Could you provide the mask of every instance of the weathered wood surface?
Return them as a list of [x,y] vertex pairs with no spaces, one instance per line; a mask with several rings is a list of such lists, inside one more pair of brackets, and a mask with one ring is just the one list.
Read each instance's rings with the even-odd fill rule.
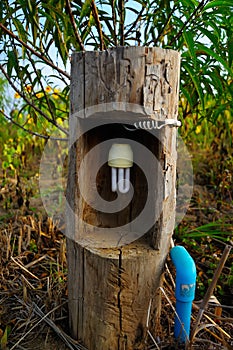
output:
[[[77,53],[72,55],[71,108],[70,124],[71,142],[69,173],[67,191],[67,249],[69,273],[68,287],[69,291],[69,307],[71,332],[74,337],[82,340],[89,350],[129,350],[144,349],[147,336],[147,316],[150,300],[152,300],[149,328],[152,334],[156,334],[156,322],[159,315],[160,299],[158,292],[164,264],[168,252],[175,221],[176,128],[165,127],[157,134],[158,140],[146,131],[128,132],[122,129],[120,122],[130,123],[143,118],[156,119],[177,118],[180,58],[178,52],[156,48],[134,47],[120,47],[109,51]],[[95,146],[114,137],[130,138],[135,141],[141,143],[153,153],[160,166],[146,163],[148,173],[155,173],[153,186],[149,190],[152,194],[152,204],[148,219],[155,222],[144,236],[128,245],[112,248],[110,243],[123,225],[139,215],[148,199],[148,187],[142,169],[134,165],[131,178],[134,185],[134,195],[130,204],[117,213],[109,214],[99,212],[86,203],[80,192],[79,184],[80,178],[85,179],[83,190],[88,198],[95,202],[94,184],[91,175],[93,164],[98,161],[96,154],[83,166],[82,159]],[[108,166],[104,164],[101,168],[96,179],[98,191],[105,200],[110,201],[116,199],[110,189],[110,174]],[[86,126],[94,120],[109,120],[110,125],[101,126],[94,129]],[[106,246],[102,245],[103,235],[98,236],[96,247],[93,241],[101,228],[105,228],[104,234],[108,233]],[[132,227],[132,232],[128,234],[137,236],[137,227]],[[80,137],[85,128],[90,129]],[[119,232],[126,236],[128,232]]]

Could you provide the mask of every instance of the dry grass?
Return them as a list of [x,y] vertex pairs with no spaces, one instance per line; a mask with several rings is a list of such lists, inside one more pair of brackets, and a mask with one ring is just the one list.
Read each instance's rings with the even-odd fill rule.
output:
[[[20,215],[19,210],[15,217],[4,221],[0,228],[0,250],[1,254],[0,265],[1,280],[0,285],[0,311],[1,315],[0,334],[1,349],[22,349],[26,350],[37,349],[57,349],[61,350],[72,349],[85,349],[81,344],[70,338],[68,334],[67,279],[66,251],[64,237],[54,226],[51,219],[40,215]],[[217,349],[233,349],[233,343],[232,339],[233,331],[232,308],[219,305],[210,304],[204,313],[192,343],[186,345],[186,349]],[[148,328],[148,336],[146,349],[182,349],[182,345],[174,343],[173,334],[175,301],[174,292],[174,278],[175,272],[169,259],[164,276],[164,285],[160,290],[162,301],[162,310],[160,324],[154,335]],[[198,314],[199,304],[194,302],[193,307],[192,324],[194,324]],[[148,325],[151,311],[148,307]]]
[[[0,293],[1,299],[1,322],[0,326],[1,344],[1,349],[36,349],[38,345],[38,349],[82,349],[81,345],[71,339],[65,332],[68,328],[67,293],[67,273],[64,236],[54,227],[52,221],[48,218],[43,220],[43,217],[36,218],[31,215],[26,216],[18,216],[3,225],[0,230],[0,243],[1,259],[0,263],[1,283]],[[49,335],[54,333],[54,337]],[[39,335],[39,340],[35,339]],[[59,337],[61,341],[56,340]]]

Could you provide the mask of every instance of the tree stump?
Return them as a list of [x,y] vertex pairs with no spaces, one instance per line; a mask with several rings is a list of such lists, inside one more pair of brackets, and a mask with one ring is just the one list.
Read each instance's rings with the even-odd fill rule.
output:
[[[66,234],[67,239],[69,312],[70,328],[73,337],[82,341],[89,350],[133,350],[146,348],[148,329],[155,336],[160,312],[160,294],[158,289],[161,284],[164,263],[168,253],[175,222],[176,188],[176,128],[172,126],[165,126],[158,130],[135,130],[134,123],[156,120],[158,122],[177,118],[179,83],[180,55],[177,51],[142,47],[119,47],[107,51],[74,53],[72,59],[69,172],[67,190]],[[123,195],[112,193],[110,182],[111,174],[107,162],[109,147],[113,140],[118,139],[130,143],[134,152],[134,164],[131,170],[131,181],[133,190]],[[110,210],[113,202],[118,200],[119,210]],[[96,207],[103,199],[102,210]]]

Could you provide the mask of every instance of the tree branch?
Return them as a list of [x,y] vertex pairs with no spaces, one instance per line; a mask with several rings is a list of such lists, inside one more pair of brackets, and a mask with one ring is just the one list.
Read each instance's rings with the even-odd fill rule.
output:
[[125,15],[124,0],[119,0],[119,4],[120,20],[120,26],[119,30],[120,38],[120,45],[123,46],[124,46],[124,19]]
[[170,46],[178,39],[179,39],[183,32],[186,26],[192,21],[193,17],[196,17],[197,12],[206,5],[209,1],[210,0],[202,0],[199,4],[195,10],[186,21],[181,28],[175,37],[169,42],[168,46]]
[[93,16],[97,25],[97,28],[100,40],[100,49],[102,52],[105,48],[105,44],[104,42],[102,29],[101,24],[99,18],[98,11],[94,0],[93,0],[91,5],[93,13]]
[[137,24],[141,19],[141,17],[145,9],[143,6],[139,13],[136,19],[133,23],[131,23],[129,28],[125,34],[125,38],[127,38],[128,35],[131,34],[132,30],[136,28]]
[[116,0],[111,0],[112,13],[113,25],[113,29],[114,33],[113,38],[115,46],[117,46],[117,41],[116,26],[117,28],[116,21],[116,17],[115,6]]
[[55,65],[50,61],[42,54],[41,54],[36,51],[31,47],[23,41],[16,35],[5,27],[1,22],[0,24],[0,28],[11,37],[17,41],[28,50],[36,56],[42,60],[51,67],[56,70],[67,78],[70,79],[70,75],[66,72],[61,69]]
[[5,118],[18,127],[28,133],[34,136],[45,139],[55,140],[68,142],[68,138],[66,138],[52,137],[40,134],[36,132],[30,131],[32,130],[26,129],[26,128],[15,121],[10,117],[7,115],[2,111],[0,111],[4,116]]
[[68,13],[70,18],[71,24],[72,25],[75,37],[82,51],[85,51],[85,48],[80,35],[79,34],[78,30],[73,14],[70,2],[69,0],[66,0],[66,2]]

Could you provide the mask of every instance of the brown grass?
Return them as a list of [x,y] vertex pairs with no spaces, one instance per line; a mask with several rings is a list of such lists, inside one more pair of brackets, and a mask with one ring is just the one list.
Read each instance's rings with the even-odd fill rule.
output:
[[[1,317],[0,332],[1,349],[57,349],[61,350],[70,349],[85,349],[82,345],[69,337],[68,332],[67,277],[65,238],[53,224],[51,219],[40,215],[20,215],[19,210],[14,217],[6,220],[0,226],[0,245],[1,257],[0,262],[1,284],[0,295],[1,299],[0,306]],[[187,344],[185,349],[232,349],[232,337],[233,331],[231,313],[231,308],[218,305],[211,304],[204,313],[192,344]],[[162,300],[162,310],[160,322],[160,327],[156,330],[156,334],[152,334],[148,328],[148,338],[146,349],[182,349],[181,345],[176,343],[173,338],[173,331],[175,300],[174,293],[174,281],[175,271],[169,259],[165,270],[163,288],[160,289]],[[194,324],[200,306],[196,301],[193,305],[192,325]],[[148,319],[151,312],[148,308]]]

